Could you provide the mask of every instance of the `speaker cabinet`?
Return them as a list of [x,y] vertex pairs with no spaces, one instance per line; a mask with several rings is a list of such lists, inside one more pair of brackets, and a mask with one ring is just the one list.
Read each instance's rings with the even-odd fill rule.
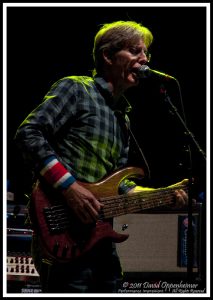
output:
[[[116,244],[118,254],[119,254],[122,266],[124,272],[187,272],[187,262],[184,266],[184,255],[186,255],[186,244],[182,243],[186,241],[186,233],[181,226],[188,220],[187,213],[188,212],[180,210],[178,211],[159,211],[152,213],[132,214],[116,217],[114,220],[114,230],[118,232],[129,233],[129,238],[124,242]],[[193,223],[196,219],[194,226],[194,259],[193,272],[197,272],[199,267],[200,257],[200,235],[201,213],[201,207],[199,204],[193,212]]]

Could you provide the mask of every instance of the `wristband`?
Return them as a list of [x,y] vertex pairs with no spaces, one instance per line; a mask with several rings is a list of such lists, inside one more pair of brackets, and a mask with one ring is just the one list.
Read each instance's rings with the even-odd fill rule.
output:
[[46,181],[54,187],[54,188],[65,189],[70,185],[76,181],[76,180],[67,170],[53,155],[46,160],[44,164],[45,164],[44,168],[40,171],[40,174],[44,177]]

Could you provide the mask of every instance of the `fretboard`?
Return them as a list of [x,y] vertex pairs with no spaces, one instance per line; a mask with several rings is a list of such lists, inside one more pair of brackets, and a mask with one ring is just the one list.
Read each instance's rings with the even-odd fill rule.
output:
[[187,190],[186,185],[183,184],[178,186],[167,188],[162,188],[133,193],[129,195],[128,194],[124,195],[113,196],[100,199],[104,206],[100,215],[100,217],[105,219],[114,217],[131,213],[134,213],[154,208],[173,205],[175,201],[174,192],[175,190],[180,189]]

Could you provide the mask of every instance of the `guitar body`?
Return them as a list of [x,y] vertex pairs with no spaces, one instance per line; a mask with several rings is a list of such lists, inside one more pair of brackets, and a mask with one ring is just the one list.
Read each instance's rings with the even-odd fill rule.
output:
[[[67,206],[62,197],[58,192],[49,190],[39,182],[37,182],[32,192],[29,210],[30,217],[33,225],[34,230],[38,235],[42,244],[43,251],[46,257],[61,263],[70,262],[80,257],[89,251],[99,242],[105,238],[117,243],[125,241],[129,236],[126,234],[120,234],[115,232],[112,227],[109,219],[99,220],[94,224],[88,225],[82,224],[78,218],[72,213],[71,209]],[[118,188],[121,181],[126,178],[144,176],[143,170],[139,168],[129,167],[130,168],[121,169],[105,179],[94,184],[78,182],[88,189],[105,205],[104,199],[108,199],[109,197],[118,195]]]

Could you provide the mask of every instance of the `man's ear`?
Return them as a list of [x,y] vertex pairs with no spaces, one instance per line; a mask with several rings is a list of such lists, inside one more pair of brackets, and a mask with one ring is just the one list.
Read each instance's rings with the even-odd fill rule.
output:
[[103,56],[104,60],[106,63],[111,65],[112,63],[112,55],[109,50],[105,49],[104,51],[103,49]]

